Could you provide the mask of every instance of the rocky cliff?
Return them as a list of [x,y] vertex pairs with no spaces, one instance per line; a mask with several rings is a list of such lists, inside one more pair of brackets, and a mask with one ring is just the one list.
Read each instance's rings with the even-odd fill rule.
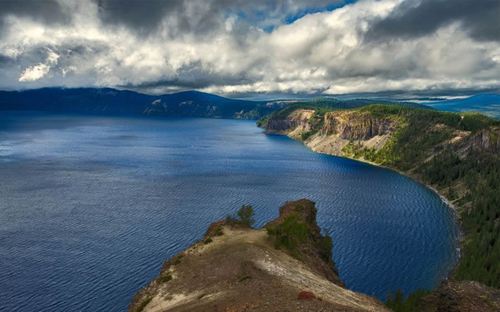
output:
[[373,298],[345,289],[339,279],[331,259],[331,242],[329,238],[321,235],[316,222],[316,209],[313,202],[305,200],[286,203],[280,210],[280,216],[262,229],[252,229],[232,221],[223,221],[212,224],[201,242],[195,244],[165,263],[159,276],[136,295],[128,311],[335,311],[388,311],[385,306]]
[[[417,311],[476,311],[474,307],[482,307],[480,311],[499,311],[500,283],[500,216],[500,122],[478,114],[459,113],[448,113],[430,110],[391,107],[376,105],[358,109],[330,111],[308,109],[306,118],[296,119],[304,112],[294,112],[287,115],[279,112],[272,115],[262,126],[269,132],[278,132],[299,140],[315,151],[327,154],[348,157],[382,165],[395,169],[428,185],[439,192],[455,208],[465,234],[462,243],[462,257],[450,281],[428,296],[428,306],[424,302]],[[288,123],[279,119],[290,119],[290,129],[283,128]],[[468,280],[478,281],[485,284],[473,283]]]
[[295,139],[301,140],[314,151],[334,155],[347,156],[343,150],[350,142],[365,148],[374,148],[378,150],[384,146],[400,124],[394,118],[374,116],[368,112],[364,112],[356,110],[347,110],[328,112],[318,116],[314,110],[299,109],[281,118],[270,118],[265,127],[268,132],[285,134]]

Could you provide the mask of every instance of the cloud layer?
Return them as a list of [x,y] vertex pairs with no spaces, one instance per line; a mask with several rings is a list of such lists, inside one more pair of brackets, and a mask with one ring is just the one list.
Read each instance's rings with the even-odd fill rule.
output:
[[167,92],[186,89],[196,89],[224,94],[261,93],[312,93],[335,94],[359,92],[433,90],[498,89],[500,85],[500,24],[496,21],[500,13],[500,2],[496,0],[473,1],[465,0],[436,0],[328,1],[318,0],[246,1],[242,0],[130,1],[105,0],[85,1],[69,0],[23,1],[5,0],[0,3],[0,88],[11,89],[51,86],[105,86],[129,88],[149,92]]

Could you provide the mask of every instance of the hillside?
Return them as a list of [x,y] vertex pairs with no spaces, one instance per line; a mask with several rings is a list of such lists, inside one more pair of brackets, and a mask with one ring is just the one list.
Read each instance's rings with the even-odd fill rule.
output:
[[[120,116],[161,116],[184,117],[195,117],[241,119],[259,119],[271,113],[285,108],[293,110],[297,108],[314,106],[329,110],[361,107],[375,103],[371,100],[364,99],[342,100],[328,97],[301,101],[291,100],[257,101],[225,98],[217,95],[194,91],[188,91],[154,96],[126,90],[119,90],[108,88],[44,88],[21,91],[0,91],[0,111],[38,111],[54,113],[66,113]],[[404,104],[413,107],[426,107],[418,104]]]
[[256,101],[230,99],[210,94],[194,91],[190,91],[156,96],[143,94],[131,91],[111,89],[81,88],[70,89],[52,88],[18,91],[0,91],[0,110],[29,111],[40,111],[56,113],[74,113],[83,114],[135,116],[143,115],[193,117],[256,119],[284,106],[279,104]]
[[460,262],[453,275],[456,280],[474,280],[496,288],[500,287],[500,189],[500,122],[478,114],[468,113],[461,114],[383,105],[373,105],[357,109],[334,111],[326,111],[322,108],[298,109],[285,113],[279,111],[258,123],[269,132],[281,133],[302,141],[314,151],[362,160],[396,169],[434,188],[448,200],[456,208],[464,230],[463,253]]
[[177,255],[165,263],[158,277],[137,294],[129,308],[129,312],[151,311],[388,311],[386,307],[375,299],[345,289],[339,279],[331,257],[331,238],[320,235],[320,230],[316,223],[316,209],[313,202],[305,199],[286,203],[280,210],[280,216],[262,229],[253,229],[241,221],[230,219],[211,224],[203,240]]

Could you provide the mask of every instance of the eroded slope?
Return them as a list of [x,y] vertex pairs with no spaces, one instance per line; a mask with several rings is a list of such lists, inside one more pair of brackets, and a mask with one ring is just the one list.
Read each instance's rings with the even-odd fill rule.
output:
[[321,235],[316,224],[316,210],[313,203],[307,199],[294,202],[290,202],[281,208],[280,217],[262,229],[254,230],[234,223],[220,222],[213,224],[209,229],[204,239],[165,263],[159,277],[137,295],[130,307],[129,311],[302,311],[387,311],[384,305],[373,298],[345,289],[342,285],[334,268],[327,238]]

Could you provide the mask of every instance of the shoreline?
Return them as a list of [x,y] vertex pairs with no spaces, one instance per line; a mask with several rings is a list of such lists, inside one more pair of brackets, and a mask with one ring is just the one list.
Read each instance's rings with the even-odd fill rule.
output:
[[379,164],[360,158],[359,159],[341,155],[316,151],[307,145],[305,141],[291,137],[284,133],[276,132],[269,132],[266,130],[263,132],[267,135],[278,135],[285,136],[295,141],[300,142],[311,151],[315,153],[331,156],[347,159],[374,166],[380,168],[392,171],[410,179],[435,193],[451,212],[453,220],[457,226],[457,236],[455,241],[456,247],[455,249],[457,253],[456,263],[451,266],[444,279],[439,282],[442,283],[443,281],[451,279],[462,258],[463,243],[465,239],[462,222],[460,216],[458,207],[442,194],[433,186],[428,184],[421,180],[418,176],[401,171],[395,168]]

